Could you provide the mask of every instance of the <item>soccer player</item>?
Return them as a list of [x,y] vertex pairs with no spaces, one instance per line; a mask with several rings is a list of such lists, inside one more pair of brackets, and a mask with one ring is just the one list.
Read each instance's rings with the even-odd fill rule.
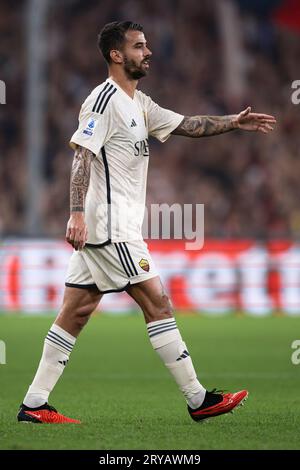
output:
[[186,117],[161,107],[148,96],[137,89],[138,80],[148,74],[152,54],[146,42],[142,26],[128,21],[108,23],[102,30],[98,39],[98,45],[108,65],[108,79],[95,88],[83,103],[79,117],[79,127],[72,137],[70,143],[75,152],[71,173],[70,196],[70,216],[67,226],[66,239],[74,248],[69,264],[62,308],[46,337],[39,367],[20,408],[17,420],[35,423],[79,423],[80,421],[66,417],[48,404],[48,398],[67,364],[78,335],[105,293],[126,290],[143,311],[151,344],[171,373],[186,401],[189,414],[193,420],[198,421],[228,412],[243,402],[249,393],[245,390],[234,393],[224,393],[220,391],[207,391],[198,379],[187,347],[182,338],[172,311],[170,300],[165,292],[141,233],[145,202],[147,171],[149,156],[148,136],[152,135],[164,143],[171,134],[192,137],[212,136],[237,129],[267,133],[273,129],[275,118],[269,115],[252,113],[250,107],[238,114],[223,116],[200,116]]

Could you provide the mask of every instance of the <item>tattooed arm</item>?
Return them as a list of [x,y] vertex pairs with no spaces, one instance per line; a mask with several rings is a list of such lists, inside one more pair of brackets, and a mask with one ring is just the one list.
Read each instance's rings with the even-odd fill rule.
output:
[[90,170],[91,162],[94,156],[92,152],[86,148],[78,146],[75,151],[71,172],[70,193],[70,218],[68,222],[66,234],[66,240],[77,250],[83,248],[87,239],[87,229],[84,217],[85,200],[89,185],[90,177]]
[[235,128],[233,122],[233,116],[193,116],[189,117],[185,117],[181,123],[171,134],[193,137],[197,137],[210,136],[219,134],[233,130]]
[[263,114],[251,113],[251,109],[249,106],[247,109],[238,114],[223,116],[201,116],[185,117],[181,123],[171,134],[194,137],[212,136],[231,131],[235,129],[239,129],[251,131],[260,131],[267,134],[269,131],[273,130],[273,126],[276,122],[275,117]]
[[90,167],[92,159],[94,155],[91,151],[86,148],[78,146],[75,151],[72,167],[71,173],[70,194],[70,212],[84,212],[84,207],[85,199],[89,184],[90,176]]

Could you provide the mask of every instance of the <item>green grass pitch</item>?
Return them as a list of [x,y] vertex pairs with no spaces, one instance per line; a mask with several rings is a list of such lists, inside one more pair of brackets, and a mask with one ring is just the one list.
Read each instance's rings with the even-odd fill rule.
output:
[[150,345],[142,315],[115,316],[101,315],[93,317],[81,335],[75,347],[69,364],[51,396],[50,403],[67,415],[83,420],[83,425],[37,425],[17,423],[15,417],[20,403],[37,367],[44,338],[54,317],[34,317],[0,315],[0,339],[6,342],[6,365],[0,365],[0,449],[7,449],[181,449],[299,449],[299,429],[300,411],[299,400],[300,378],[300,365],[292,365],[291,358],[293,341],[300,338],[300,318],[275,317],[269,318],[258,318],[229,316],[214,318],[177,315],[177,322],[191,355],[200,380],[207,388],[221,388],[233,391],[246,388],[250,391],[248,401],[233,414],[213,418],[203,423],[196,423],[191,420],[186,410],[185,402],[168,372]]

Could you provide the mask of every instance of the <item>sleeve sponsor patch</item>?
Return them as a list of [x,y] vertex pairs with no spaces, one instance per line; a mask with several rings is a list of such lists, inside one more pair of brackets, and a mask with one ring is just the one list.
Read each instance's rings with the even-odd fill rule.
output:
[[88,136],[93,136],[95,129],[98,123],[99,122],[92,118],[88,121],[88,122],[86,126],[83,131],[83,135],[84,134]]

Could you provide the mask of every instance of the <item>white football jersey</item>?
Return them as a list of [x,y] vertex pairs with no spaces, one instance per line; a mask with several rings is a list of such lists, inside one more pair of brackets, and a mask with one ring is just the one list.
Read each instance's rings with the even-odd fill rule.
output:
[[142,239],[142,225],[144,216],[149,152],[148,136],[152,135],[162,142],[166,141],[172,132],[183,120],[184,116],[163,108],[154,103],[151,98],[140,91],[136,89],[133,100],[109,77],[105,82],[95,88],[83,103],[79,117],[79,127],[72,137],[70,144],[74,150],[77,144],[92,151],[95,155],[91,165],[90,182],[85,203],[85,218],[88,230],[88,240],[87,245],[100,245],[108,243]]

